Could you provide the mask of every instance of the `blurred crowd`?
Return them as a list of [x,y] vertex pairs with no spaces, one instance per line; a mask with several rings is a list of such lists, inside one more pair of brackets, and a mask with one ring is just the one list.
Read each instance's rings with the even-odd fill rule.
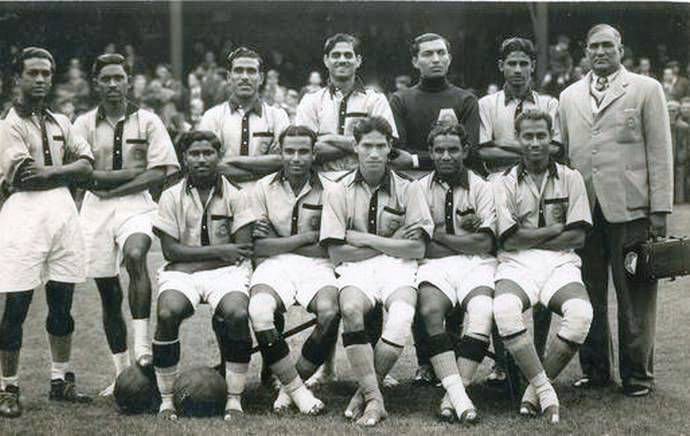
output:
[[[174,77],[171,66],[165,63],[151,64],[137,54],[135,47],[131,43],[119,47],[112,43],[106,45],[103,52],[108,53],[119,52],[125,56],[133,73],[130,92],[130,101],[159,114],[173,138],[197,126],[205,110],[226,100],[228,92],[224,56],[232,50],[233,44],[229,41],[218,50],[207,49],[201,42],[194,45],[191,65],[195,65],[184,78]],[[675,190],[676,202],[690,202],[690,90],[690,61],[683,69],[680,62],[669,58],[665,44],[658,44],[655,54],[636,57],[633,49],[626,47],[622,63],[626,69],[655,78],[661,82],[666,95],[673,136],[676,169]],[[97,103],[97,96],[92,94],[89,75],[90,59],[71,58],[57,77],[52,100],[52,108],[73,120]],[[557,98],[562,90],[585,75],[589,70],[587,59],[583,56],[576,61],[573,54],[579,51],[571,47],[570,37],[559,35],[554,45],[549,46],[548,71],[534,88]],[[300,86],[287,86],[282,83],[279,68],[265,71],[262,97],[268,103],[284,109],[292,120],[301,97],[326,85],[324,78],[319,70],[311,71]],[[6,74],[4,80],[0,80],[0,118],[4,116],[17,95],[10,75]],[[394,89],[383,89],[375,82],[366,83],[390,95],[396,91],[414,85],[416,79],[406,74],[395,75]],[[483,89],[473,88],[471,84],[463,84],[479,97],[499,91],[501,84],[491,83]],[[288,65],[280,52],[265,53],[271,60],[270,65]],[[10,54],[17,51],[19,47],[10,47]]]

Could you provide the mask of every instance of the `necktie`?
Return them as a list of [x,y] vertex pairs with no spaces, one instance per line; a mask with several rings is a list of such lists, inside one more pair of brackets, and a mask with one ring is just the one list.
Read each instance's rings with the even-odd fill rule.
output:
[[598,92],[602,92],[608,89],[609,83],[609,82],[607,77],[598,77],[595,86],[595,88]]

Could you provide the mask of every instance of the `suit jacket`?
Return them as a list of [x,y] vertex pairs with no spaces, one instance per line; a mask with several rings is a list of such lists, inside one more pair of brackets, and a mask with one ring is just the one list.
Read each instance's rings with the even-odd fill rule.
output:
[[608,90],[597,114],[593,116],[589,86],[592,72],[564,90],[560,96],[559,110],[562,138],[572,165],[583,174],[591,206],[598,200],[603,213],[608,222],[618,223],[627,222],[647,216],[652,212],[671,212],[673,200],[673,164],[670,126],[663,89],[660,83],[653,79],[629,72],[622,67],[620,74]]

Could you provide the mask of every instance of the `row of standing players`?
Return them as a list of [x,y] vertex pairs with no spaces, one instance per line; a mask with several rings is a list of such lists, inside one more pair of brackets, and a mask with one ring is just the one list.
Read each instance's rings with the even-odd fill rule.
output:
[[[358,87],[354,74],[361,61],[356,38],[337,34],[326,42],[323,59],[331,74],[331,87],[305,97],[301,105],[303,123],[321,134],[309,149],[323,169],[360,168],[345,175],[330,200],[325,188],[321,233],[333,233],[318,245],[314,229],[300,233],[299,215],[319,214],[319,203],[301,203],[305,180],[285,191],[294,204],[283,211],[290,229],[281,235],[273,221],[257,220],[252,230],[237,225],[252,207],[241,207],[237,215],[227,202],[216,214],[212,208],[221,189],[231,189],[224,178],[209,188],[188,178],[163,193],[155,226],[169,264],[159,276],[161,297],[152,357],[162,392],[174,377],[179,351],[176,328],[202,298],[215,307],[214,326],[227,364],[228,416],[242,408],[239,399],[248,361],[248,326],[237,323],[240,292],[218,298],[217,279],[209,269],[263,250],[267,257],[252,277],[252,299],[246,306],[267,363],[283,384],[276,407],[294,402],[304,413],[315,413],[323,407],[302,384],[300,376],[313,372],[326,357],[335,333],[332,322],[339,308],[348,358],[361,385],[346,413],[371,426],[386,415],[376,378],[389,370],[405,342],[418,303],[423,326],[420,330],[433,366],[449,394],[442,408],[470,422],[477,416],[462,386],[482,356],[489,339],[486,324],[487,305],[498,277],[493,308],[499,332],[530,382],[520,410],[531,415],[541,407],[553,422],[558,420],[558,401],[547,377],[554,377],[587,335],[591,311],[572,248],[581,246],[589,219],[589,204],[581,175],[550,160],[548,145],[544,168],[527,164],[528,156],[538,160],[538,144],[550,144],[556,124],[547,112],[527,110],[541,101],[529,86],[533,46],[518,37],[503,43],[501,69],[512,68],[501,104],[478,106],[494,112],[493,125],[500,127],[500,114],[515,103],[513,118],[524,112],[529,134],[534,150],[497,181],[498,229],[508,270],[470,289],[474,312],[458,294],[458,278],[435,273],[426,281],[423,267],[415,278],[412,259],[436,252],[428,266],[459,254],[485,253],[494,231],[478,216],[479,207],[461,207],[455,193],[475,186],[492,186],[463,167],[456,155],[472,151],[472,126],[438,135],[447,141],[440,157],[433,154],[435,138],[427,154],[387,150],[397,131],[387,104],[371,91]],[[16,105],[3,125],[2,173],[9,196],[0,216],[6,228],[15,228],[21,219],[23,231],[3,236],[0,253],[6,261],[1,290],[9,293],[2,325],[3,399],[0,410],[6,417],[20,413],[16,373],[23,321],[33,288],[46,276],[49,311],[47,327],[52,344],[55,398],[79,401],[84,398],[73,389],[74,377],[66,370],[73,322],[68,310],[73,284],[85,275],[73,253],[79,238],[67,238],[66,227],[53,228],[63,250],[58,254],[36,235],[47,213],[36,206],[47,201],[64,206],[66,224],[75,206],[57,187],[80,178],[89,191],[81,208],[81,223],[90,256],[88,277],[95,277],[103,300],[106,334],[118,372],[129,363],[125,329],[119,306],[122,296],[117,277],[120,255],[130,275],[130,305],[134,316],[135,354],[140,365],[152,362],[146,332],[151,291],[144,260],[152,239],[145,215],[157,207],[143,191],[177,168],[174,151],[156,116],[126,104],[127,73],[118,55],[101,55],[93,67],[103,103],[77,121],[73,128],[39,105],[49,85],[55,61],[45,50],[25,49],[16,66],[25,101]],[[285,160],[285,138],[310,136],[305,131],[276,140],[281,115],[255,98],[261,78],[261,58],[243,47],[228,57],[233,92],[229,102],[209,110],[201,124],[221,139],[188,140],[184,157],[191,175],[190,153],[200,142],[223,154],[218,170],[234,180],[285,169],[263,180],[267,194],[290,181],[291,161]],[[317,313],[319,323],[295,367],[286,358],[286,345],[273,327],[273,312],[300,300],[298,291],[278,291],[287,283],[275,281],[275,272],[291,261],[271,262],[274,252],[294,253],[294,261],[324,259],[325,244],[340,277],[324,298],[302,298],[301,304]],[[413,42],[413,62],[423,75],[418,92],[453,91],[451,107],[436,108],[436,120],[448,127],[474,105],[461,91],[444,81],[450,59],[444,38],[426,33]],[[569,318],[541,366],[517,314],[538,301]],[[461,339],[459,363],[455,362],[441,316],[456,302],[464,307],[473,326]],[[362,319],[377,300],[385,303],[390,315],[374,350],[369,346]],[[388,167],[421,167],[431,159],[437,171],[410,185]],[[422,211],[414,221],[409,212],[424,209],[424,181],[428,182],[427,201],[436,187],[440,203],[426,212],[440,214],[435,227]],[[526,264],[547,268],[537,274],[519,270],[525,263],[504,253],[537,253]],[[620,42],[606,26],[588,36],[588,40],[605,39],[598,51],[608,52],[606,41]],[[514,155],[523,149],[496,139],[483,148]],[[232,266],[238,289],[248,284],[247,262]],[[396,118],[399,137],[409,136],[415,127]],[[383,176],[367,177],[369,164],[383,171]],[[393,271],[382,284],[375,270]],[[236,243],[213,245],[214,238],[230,238]],[[570,253],[552,262],[547,260],[554,251]],[[201,163],[213,153],[208,150],[195,156]],[[352,121],[379,115],[388,120]],[[164,400],[163,415],[175,415]],[[441,177],[444,168],[454,172],[452,177]],[[583,218],[571,221],[571,208]],[[210,165],[198,163],[201,176]],[[58,296],[69,295],[69,302],[59,301]],[[440,73],[442,81],[427,76]]]

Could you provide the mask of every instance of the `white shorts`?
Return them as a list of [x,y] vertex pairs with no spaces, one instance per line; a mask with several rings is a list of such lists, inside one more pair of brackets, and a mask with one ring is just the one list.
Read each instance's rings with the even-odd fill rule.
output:
[[582,284],[581,269],[581,259],[576,253],[565,251],[556,251],[536,249],[529,249],[515,252],[500,251],[498,255],[498,265],[495,278],[496,281],[504,279],[511,280],[520,286],[528,296],[532,306],[539,302],[546,307],[556,291],[571,283],[577,283]]
[[353,286],[358,288],[367,295],[373,304],[380,302],[385,304],[389,296],[402,287],[415,287],[415,280],[418,264],[416,260],[401,259],[383,254],[369,259],[357,262],[344,262],[336,268],[338,289],[342,290],[345,286]]
[[332,265],[328,258],[315,258],[289,253],[269,257],[257,266],[252,276],[250,288],[259,284],[268,285],[278,294],[286,310],[296,302],[306,309],[319,290],[326,286],[336,286],[336,280]]
[[131,235],[139,233],[153,238],[151,221],[157,210],[157,206],[147,191],[116,198],[102,200],[90,192],[86,192],[80,212],[80,218],[87,249],[87,276],[95,278],[112,277],[118,275],[123,258],[123,248],[126,241]]
[[47,281],[56,281],[68,283],[78,283],[86,280],[85,249],[76,206],[67,188],[62,187],[45,191],[17,192],[11,195],[0,210],[0,293],[32,290]]
[[175,271],[165,271],[161,269],[158,274],[158,296],[168,290],[175,290],[184,294],[190,302],[195,310],[200,303],[208,303],[213,313],[224,296],[232,292],[240,292],[248,296],[248,286],[251,273],[251,264],[248,260],[237,266],[228,266],[211,270],[196,272],[191,274]]
[[479,287],[487,287],[494,290],[494,277],[496,270],[497,262],[494,257],[482,256],[457,255],[434,259],[426,259],[421,262],[417,274],[417,286],[423,282],[429,282],[443,292],[454,305],[461,304],[470,292]]

